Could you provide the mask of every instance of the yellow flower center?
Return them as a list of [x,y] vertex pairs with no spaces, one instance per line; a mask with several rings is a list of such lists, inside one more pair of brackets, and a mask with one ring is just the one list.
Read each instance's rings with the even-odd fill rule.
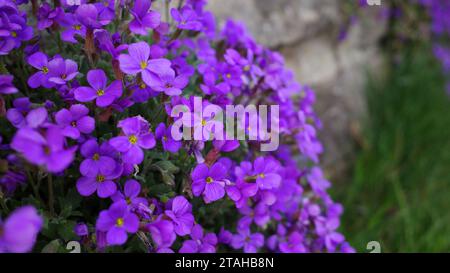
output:
[[124,219],[123,218],[119,218],[116,220],[116,224],[118,227],[122,227],[124,224]]
[[138,138],[134,135],[130,135],[132,136],[128,136],[130,137],[128,138],[130,143],[132,144],[136,144],[138,140]]
[[143,83],[141,83],[140,86],[141,89],[145,89],[146,87],[147,86]]
[[106,1],[102,3],[105,5],[103,6],[108,7],[109,6],[109,2]]
[[212,177],[207,177],[206,180],[207,183],[212,183],[214,181]]
[[230,79],[231,78],[231,74],[229,73],[227,73],[226,76],[226,78]]
[[205,119],[202,119],[201,124],[202,126],[206,126],[207,122]]
[[80,30],[81,29],[81,25],[75,25],[72,27],[76,30]]
[[244,71],[248,72],[250,70],[250,66],[249,65],[245,65],[247,66],[244,66]]
[[125,200],[126,200],[126,202],[128,205],[131,204],[131,199],[127,197]]
[[96,180],[96,181],[100,183],[104,182],[105,178],[103,175],[97,175]]
[[94,161],[98,161],[100,157],[101,156],[97,153],[95,153],[92,158]]
[[146,69],[148,64],[146,61],[142,61],[140,64],[141,69]]
[[258,175],[262,178],[266,178],[265,177],[264,173],[262,173]]
[[105,93],[106,92],[102,89],[98,89],[100,90],[97,90],[97,95],[99,96],[103,96]]
[[42,72],[45,74],[47,74],[49,71],[47,67],[45,65],[42,69]]
[[72,127],[76,127],[77,125],[76,121],[72,121],[71,124]]
[[62,74],[61,78],[64,79],[66,79],[67,75],[66,74]]
[[11,31],[11,36],[13,37],[17,37],[17,33],[15,31]]

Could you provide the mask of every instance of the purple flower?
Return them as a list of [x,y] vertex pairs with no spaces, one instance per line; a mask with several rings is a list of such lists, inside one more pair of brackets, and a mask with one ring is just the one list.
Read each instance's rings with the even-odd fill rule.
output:
[[249,228],[252,222],[256,222],[254,223],[262,227],[266,225],[270,220],[269,212],[267,206],[261,202],[252,209],[252,208],[248,206],[244,206],[239,209],[239,212],[245,216],[241,218],[238,223],[238,227],[242,229],[247,228]]
[[107,79],[106,75],[104,71],[100,69],[90,70],[87,75],[87,81],[91,87],[79,87],[74,90],[75,99],[81,102],[88,102],[96,99],[96,105],[100,107],[106,107],[110,105],[117,99],[122,95],[122,85],[121,81],[117,80],[113,81],[108,87],[107,84]]
[[12,84],[13,78],[13,76],[11,75],[0,75],[0,94],[10,94],[17,93],[18,91],[18,89]]
[[99,2],[94,4],[97,10],[98,14],[98,18],[99,22],[103,25],[105,25],[112,21],[115,17],[115,0],[103,0]]
[[116,193],[117,189],[117,185],[113,180],[119,177],[122,173],[123,169],[119,164],[114,163],[114,168],[110,170],[110,167],[99,165],[102,163],[99,163],[98,173],[93,173],[91,170],[87,172],[85,176],[80,177],[77,182],[76,185],[78,192],[83,196],[89,196],[96,192],[99,198],[106,198],[111,196]]
[[120,245],[124,244],[127,240],[127,233],[137,233],[139,226],[139,220],[137,216],[133,213],[129,211],[126,202],[120,201],[112,204],[110,208],[101,212],[97,220],[96,227],[99,231],[106,232],[106,240],[109,245]]
[[125,184],[123,194],[119,191],[118,191],[112,196],[111,197],[114,202],[122,201],[126,201],[127,204],[130,208],[131,206],[136,207],[140,204],[144,204],[144,205],[148,206],[148,202],[145,198],[139,197],[139,195],[141,191],[141,187],[140,183],[133,179],[129,179]]
[[148,225],[147,224],[147,228],[151,235],[152,239],[156,246],[156,252],[161,253],[174,253],[170,248],[176,239],[176,235],[174,231],[174,226],[172,222],[168,220],[164,220],[160,218],[155,221]]
[[156,142],[153,134],[150,132],[148,122],[140,116],[136,116],[122,120],[118,123],[118,127],[122,129],[124,136],[115,137],[110,140],[110,144],[118,151],[122,153],[122,159],[126,162],[130,164],[140,164],[144,159],[144,153],[142,149],[152,149],[156,144]]
[[84,223],[78,223],[74,228],[74,232],[76,235],[81,237],[86,236],[89,234],[88,228],[86,224]]
[[49,81],[53,83],[61,85],[65,84],[71,80],[75,78],[78,73],[78,67],[77,63],[72,60],[65,60],[61,58],[55,58],[48,63],[49,75]]
[[148,29],[154,29],[160,25],[161,17],[159,13],[155,11],[149,10],[151,5],[151,1],[143,0],[136,0],[133,7],[130,12],[135,18],[130,22],[129,27],[131,32],[142,35],[148,35]]
[[188,77],[184,75],[175,76],[175,72],[171,68],[159,73],[159,77],[151,77],[147,83],[152,89],[158,92],[163,92],[167,95],[172,96],[182,95],[182,89],[185,88],[189,81]]
[[25,158],[31,163],[44,166],[50,172],[57,173],[62,171],[68,167],[72,163],[76,147],[65,149],[65,140],[61,130],[54,126],[49,127],[43,136],[37,130],[26,127],[19,129],[15,135],[11,143],[11,147],[18,152],[22,153]]
[[175,231],[178,235],[182,236],[186,235],[190,233],[194,223],[194,217],[192,213],[192,206],[184,196],[178,196],[171,200],[169,208],[165,211],[165,215],[169,217],[173,222],[175,227]]
[[235,249],[239,249],[243,248],[245,253],[256,253],[260,247],[261,248],[264,244],[264,236],[260,233],[256,233],[252,234],[249,229],[250,228],[246,228],[244,229],[240,229],[238,230],[238,234],[233,235],[233,237],[231,241],[231,246]]
[[25,115],[30,111],[31,107],[31,103],[28,97],[24,97],[16,99],[13,102],[13,108],[8,109],[7,114],[7,116],[6,114],[8,120],[14,127],[19,128],[26,126],[26,117]]
[[294,230],[289,236],[287,241],[279,244],[280,251],[283,253],[305,253],[306,249],[303,243],[304,243],[304,238],[299,232],[295,231]]
[[182,145],[182,141],[177,141],[172,138],[171,129],[171,127],[166,128],[166,126],[164,123],[160,123],[156,129],[155,131],[155,135],[156,139],[161,140],[164,150],[168,151],[172,153],[177,153],[179,149],[180,149]]
[[5,13],[0,11],[2,15],[0,18],[0,28],[1,32],[0,49],[0,55],[7,55],[12,49],[20,47],[20,46],[23,41],[27,41],[31,39],[33,34],[33,30],[32,27],[28,26],[26,21],[26,17],[18,14],[14,14],[8,15]]
[[42,86],[46,88],[50,88],[54,86],[55,84],[54,83],[49,81],[49,69],[48,58],[44,53],[40,52],[37,52],[28,57],[27,61],[30,65],[39,70],[39,71],[35,73],[28,78],[28,85],[33,88],[38,88],[36,87]]
[[95,176],[99,173],[112,173],[116,168],[116,161],[113,159],[115,152],[114,148],[107,142],[103,142],[100,146],[95,139],[92,139],[87,141],[81,146],[80,151],[81,155],[86,158],[82,162],[80,166],[80,173],[85,176]]
[[108,23],[103,21],[99,23],[98,12],[98,11],[94,4],[81,4],[77,9],[75,13],[77,20],[83,25],[87,28],[92,29],[102,28],[102,24]]
[[48,28],[52,26],[54,21],[60,16],[62,15],[63,11],[62,9],[58,7],[54,9],[52,9],[50,5],[47,3],[43,3],[38,12],[38,22],[37,27],[40,31],[41,30]]
[[225,193],[225,179],[227,172],[226,168],[220,163],[216,163],[209,168],[205,163],[196,166],[191,175],[192,179],[192,191],[194,196],[198,196],[203,195],[203,198],[206,204],[220,199],[224,197]]
[[7,219],[3,223],[0,219],[0,230],[2,231],[0,234],[0,253],[10,252],[19,253],[27,252],[31,251],[35,243],[37,236],[43,225],[43,219],[38,214],[35,208],[31,206],[24,206],[11,213]]
[[89,110],[86,106],[80,104],[76,104],[71,106],[69,110],[63,109],[57,112],[55,116],[56,123],[61,127],[64,136],[69,137],[73,139],[77,139],[80,137],[81,133],[85,134],[89,134],[94,131],[95,127],[95,121],[93,117],[88,116]]
[[260,189],[268,189],[277,188],[280,184],[281,180],[281,176],[277,173],[278,165],[276,161],[269,158],[259,157],[254,161],[254,173],[256,177],[256,182]]
[[38,107],[40,108],[33,109],[29,111],[25,117],[20,113],[18,108],[12,108],[8,110],[7,115],[8,119],[15,127],[20,128],[27,126],[27,127],[34,128],[38,128],[43,125],[47,120],[48,115],[47,110],[43,107]]
[[228,244],[226,245],[230,244],[232,239],[233,235],[230,231],[227,230],[222,227],[218,235],[218,241],[219,243]]
[[191,240],[184,241],[182,246],[179,251],[179,253],[215,253],[216,251],[215,247],[217,243],[217,236],[213,233],[208,233],[205,235],[202,227],[197,223],[192,229],[191,235]]
[[180,29],[191,30],[198,31],[202,29],[202,25],[200,21],[198,19],[196,12],[192,9],[190,5],[185,5],[185,6],[181,8],[181,10],[174,8],[171,9],[171,14],[174,20],[178,23],[177,27]]
[[169,60],[160,58],[160,59],[149,59],[150,55],[150,49],[149,45],[145,42],[140,42],[129,45],[128,50],[129,54],[121,54],[119,57],[120,68],[123,72],[127,74],[134,75],[141,73],[142,79],[146,84],[150,86],[152,82],[158,81],[158,74],[162,74],[171,69],[171,64]]
[[64,41],[72,43],[77,43],[79,42],[75,39],[75,35],[78,35],[84,38],[86,34],[86,27],[78,21],[77,17],[74,14],[70,13],[65,13],[59,21],[59,23],[64,29],[61,33],[61,39]]

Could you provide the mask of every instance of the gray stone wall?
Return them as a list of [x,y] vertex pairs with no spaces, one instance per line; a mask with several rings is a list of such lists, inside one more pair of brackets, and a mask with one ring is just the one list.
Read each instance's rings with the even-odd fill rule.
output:
[[279,50],[285,57],[287,66],[293,69],[299,82],[303,84],[311,85],[316,91],[318,99],[316,109],[323,122],[324,128],[320,134],[321,139],[325,146],[325,151],[322,157],[322,162],[328,175],[337,180],[345,178],[354,154],[354,135],[360,127],[360,122],[365,113],[364,92],[366,76],[369,71],[376,72],[382,70],[382,60],[378,46],[378,42],[387,27],[380,18],[380,7],[367,7],[361,11],[358,22],[352,27],[346,40],[339,42],[337,36],[346,16],[341,10],[346,1],[358,2],[354,0],[209,0],[209,8],[218,16],[220,24],[227,18],[232,18],[246,23],[248,29],[258,41],[272,48]]

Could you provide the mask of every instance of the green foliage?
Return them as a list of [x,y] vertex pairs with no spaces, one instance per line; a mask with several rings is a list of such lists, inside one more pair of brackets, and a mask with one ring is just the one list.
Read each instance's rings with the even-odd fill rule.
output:
[[388,79],[382,83],[371,81],[368,86],[367,100],[369,113],[364,129],[363,146],[358,153],[351,184],[342,184],[337,193],[338,200],[342,200],[346,209],[342,221],[345,234],[352,245],[360,252],[367,252],[366,245],[369,241],[375,240],[381,242],[382,252],[425,252],[450,251],[450,212],[448,208],[450,192],[450,100],[445,91],[445,82],[440,67],[431,54],[431,48],[425,47],[402,54],[402,61],[390,71]]

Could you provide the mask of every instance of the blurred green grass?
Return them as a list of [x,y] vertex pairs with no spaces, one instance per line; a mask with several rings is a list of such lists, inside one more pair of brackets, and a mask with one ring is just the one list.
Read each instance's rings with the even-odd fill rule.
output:
[[363,144],[358,153],[353,172],[353,176],[348,183],[336,184],[335,198],[344,204],[345,210],[341,229],[352,245],[360,252],[368,252],[366,248],[367,242],[374,240],[380,242],[382,252],[450,252],[450,99],[445,92],[445,83],[440,66],[432,55],[430,48],[419,48],[403,54],[403,61],[392,67],[384,82],[369,80],[367,91],[368,116],[363,126],[362,140]]

